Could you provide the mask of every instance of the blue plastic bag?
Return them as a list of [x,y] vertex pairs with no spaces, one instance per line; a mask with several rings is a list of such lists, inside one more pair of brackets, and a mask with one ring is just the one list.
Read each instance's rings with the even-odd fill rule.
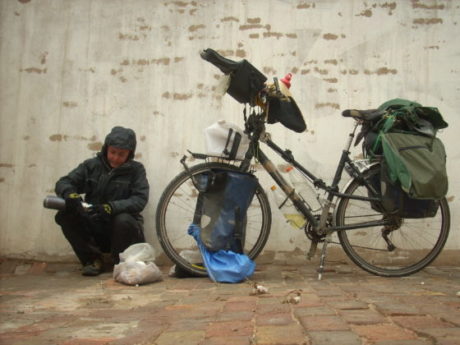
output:
[[189,235],[193,236],[197,242],[199,248],[206,268],[209,276],[212,281],[222,283],[237,283],[245,280],[253,274],[255,269],[255,264],[247,255],[225,250],[221,250],[214,252],[208,250],[202,241],[200,236],[201,228],[195,224],[190,224],[188,231]]

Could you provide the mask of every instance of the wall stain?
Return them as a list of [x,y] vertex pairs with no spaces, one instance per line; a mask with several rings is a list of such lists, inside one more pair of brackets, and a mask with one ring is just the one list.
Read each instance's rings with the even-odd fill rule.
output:
[[0,183],[3,183],[5,180],[3,177],[0,177]]
[[316,67],[315,66],[314,71],[322,75],[327,75],[329,73],[328,70],[322,69],[318,69],[320,68]]
[[41,56],[40,58],[40,62],[41,64],[45,64],[47,59],[48,52],[44,52]]
[[397,70],[395,69],[389,69],[386,67],[381,67],[374,71],[371,71],[366,69],[364,72],[366,75],[376,74],[379,75],[396,74],[397,74]]
[[59,142],[63,140],[66,140],[67,138],[67,136],[64,136],[60,134],[54,134],[49,137],[50,141],[59,141]]
[[325,108],[326,107],[330,107],[334,109],[340,109],[340,108],[339,104],[335,103],[332,103],[328,102],[326,103],[319,103],[315,104],[315,109]]
[[271,67],[263,67],[262,69],[263,73],[268,74],[276,75],[277,74],[276,70]]
[[138,41],[140,39],[138,35],[134,34],[127,34],[119,33],[119,40],[125,40]]
[[200,29],[205,29],[206,27],[205,25],[201,24],[197,25],[192,25],[188,28],[189,32],[194,32]]
[[311,70],[309,69],[302,69],[300,73],[302,74],[300,75],[304,75],[310,73]]
[[337,65],[338,63],[339,62],[335,59],[331,59],[327,60],[324,60],[324,63],[327,64]]
[[145,135],[141,135],[143,136],[140,136],[139,140],[143,142],[146,140],[146,136]]
[[331,93],[339,91],[338,90],[334,88],[330,88],[326,90],[328,91],[326,92]]
[[329,34],[324,34],[323,37],[324,39],[329,40],[334,40],[338,39],[338,36],[337,35],[328,33]]
[[63,106],[66,107],[70,108],[74,108],[78,106],[78,103],[70,101],[65,101],[64,103],[63,101]]
[[263,28],[270,28],[270,26],[264,26],[260,24],[244,24],[239,26],[239,29],[243,31],[244,30],[260,29]]
[[92,151],[100,151],[102,148],[103,144],[100,142],[92,142],[94,143],[90,143],[86,146]]
[[237,57],[244,58],[246,57],[246,53],[245,51],[241,49],[237,49],[235,52],[235,54]]
[[95,69],[92,67],[85,69],[79,68],[79,71],[84,72],[86,72],[95,73]]
[[417,8],[425,9],[430,10],[444,10],[445,8],[444,4],[436,4],[436,3],[430,6],[422,3],[421,4],[419,0],[412,0],[412,8],[416,9]]
[[59,134],[54,134],[49,137],[50,142],[51,141],[58,142],[63,141],[67,141],[68,139],[72,139],[80,141],[94,141],[96,140],[96,136],[93,136],[89,138],[82,136],[79,135],[71,136]]
[[23,140],[29,140],[30,138],[30,136],[26,135],[28,136],[25,136],[24,135]]
[[23,4],[29,3],[31,0],[19,0],[17,1]]
[[[134,60],[125,59],[121,62],[120,63],[121,66],[138,66],[159,65],[169,65],[171,61],[172,60],[168,57],[162,57],[164,58],[152,59],[140,59]],[[179,57],[174,59],[174,62],[178,62],[184,59]],[[111,71],[111,75],[115,75],[117,71],[113,69]],[[119,73],[122,70],[118,70]]]
[[13,168],[14,166],[13,164],[5,163],[0,163],[0,168]]
[[283,37],[283,34],[282,33],[272,32],[264,32],[263,35],[264,38],[276,37],[278,39],[281,37]]
[[338,79],[336,78],[327,78],[323,79],[323,80],[329,83],[337,83],[338,81]]
[[257,18],[248,18],[247,21],[249,24],[260,24],[261,22],[261,21],[260,17],[255,17]]
[[190,94],[184,94],[174,93],[173,95],[173,99],[176,100],[186,100],[192,97],[194,95]]
[[443,22],[442,18],[417,18],[413,20],[413,24],[425,25],[442,24]]
[[221,18],[221,22],[228,22],[230,21],[239,22],[239,19],[235,17],[223,17],[225,18]]
[[20,69],[21,72],[24,71],[28,73],[35,73],[40,74],[45,73],[43,74],[47,73],[47,68],[42,69],[34,67],[30,67],[25,69]]
[[257,39],[261,36],[257,33],[255,34],[251,34],[250,33],[249,38],[253,39]]
[[297,9],[305,9],[314,8],[316,7],[315,3],[311,3],[303,2],[297,5]]
[[450,197],[446,197],[446,200],[449,202],[453,202],[455,198],[455,196],[448,196]]
[[372,17],[373,14],[371,9],[368,9],[364,10],[359,14],[355,15],[357,16]]
[[164,93],[163,92],[162,97],[168,99],[172,98],[174,100],[186,100],[192,97],[193,96],[191,93],[187,94],[174,93],[172,94],[168,91]]
[[29,169],[30,168],[38,166],[34,163],[28,165]]

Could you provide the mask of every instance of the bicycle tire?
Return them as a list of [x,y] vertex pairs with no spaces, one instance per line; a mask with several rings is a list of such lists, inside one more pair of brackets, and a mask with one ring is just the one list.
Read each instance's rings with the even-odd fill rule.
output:
[[[233,171],[237,171],[238,167],[230,164],[215,162],[206,162],[191,167],[189,172],[183,171],[172,180],[165,189],[159,201],[156,214],[156,225],[157,235],[162,248],[171,261],[181,269],[194,276],[206,276],[207,272],[202,263],[198,247],[192,236],[188,235],[187,230],[193,219],[198,193],[190,178],[190,174],[195,175],[214,169]],[[271,224],[271,211],[269,201],[262,187],[258,184],[254,198],[247,212],[246,220],[244,252],[252,259],[256,258],[263,249],[269,236]]]
[[[388,251],[386,242],[382,236],[381,227],[364,228],[338,232],[339,241],[347,256],[358,266],[368,272],[379,276],[390,277],[399,277],[411,275],[428,266],[441,252],[447,240],[450,227],[450,213],[447,201],[444,197],[440,202],[440,206],[435,218],[403,219],[400,227],[389,234],[389,238],[396,247],[393,251]],[[346,198],[342,198],[339,202],[335,219],[336,225],[340,226],[352,224],[353,219],[359,219],[359,222],[381,219],[383,215],[372,209],[370,202]],[[367,186],[355,178],[346,189],[345,194],[368,196]],[[381,170],[377,164],[364,173],[365,178],[370,178]]]

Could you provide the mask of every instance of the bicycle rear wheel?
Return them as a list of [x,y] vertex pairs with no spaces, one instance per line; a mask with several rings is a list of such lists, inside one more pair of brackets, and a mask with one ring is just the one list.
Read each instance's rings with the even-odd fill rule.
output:
[[[350,259],[361,268],[375,275],[390,277],[397,277],[410,275],[422,269],[431,263],[441,252],[446,242],[450,226],[450,214],[448,204],[445,198],[440,201],[440,206],[435,217],[416,219],[401,219],[401,226],[387,235],[396,248],[390,251],[386,242],[382,235],[383,226],[357,229],[339,232],[338,236],[343,249]],[[383,219],[384,215],[372,209],[370,202],[346,198],[342,198],[338,204],[335,222],[339,226]],[[356,179],[346,189],[345,194],[368,196],[368,189]],[[373,167],[364,174],[368,180],[380,172],[379,165]]]
[[[158,204],[156,215],[156,225],[158,238],[165,253],[175,264],[192,275],[201,276],[207,275],[198,247],[194,239],[187,232],[189,226],[193,220],[197,198],[199,193],[191,181],[190,174],[194,176],[213,169],[235,171],[239,168],[229,164],[214,162],[209,162],[196,165],[190,168],[190,173],[185,171],[176,176],[165,189]],[[259,184],[252,202],[247,211],[245,226],[244,251],[251,259],[255,259],[262,250],[268,238],[271,225],[271,211],[268,199],[262,188]]]

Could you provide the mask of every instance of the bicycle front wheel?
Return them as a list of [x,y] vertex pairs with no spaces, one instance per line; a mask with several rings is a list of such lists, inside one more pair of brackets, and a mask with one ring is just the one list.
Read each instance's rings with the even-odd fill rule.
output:
[[[201,276],[207,275],[196,241],[187,232],[189,226],[193,220],[197,199],[199,193],[192,182],[190,175],[195,176],[214,169],[226,171],[238,171],[237,167],[229,164],[214,162],[208,162],[191,167],[189,172],[184,171],[173,179],[163,192],[158,205],[156,215],[156,225],[158,238],[165,253],[175,264],[192,275]],[[271,225],[271,211],[268,199],[262,188],[258,183],[255,195],[247,211],[245,225],[244,251],[251,259],[255,259],[262,250],[268,238]]]
[[[450,226],[450,214],[448,204],[445,198],[440,201],[440,205],[435,217],[415,219],[401,219],[401,224],[397,229],[390,232],[387,236],[396,248],[390,251],[382,233],[383,226],[357,229],[339,232],[338,236],[343,249],[350,259],[361,268],[375,275],[390,277],[397,277],[410,275],[422,269],[431,263],[441,252],[446,242]],[[365,201],[346,198],[342,198],[337,206],[336,221],[337,226],[348,225],[383,219],[384,215],[374,210],[369,201]],[[355,179],[346,190],[345,194],[368,196],[367,187]],[[376,166],[365,172],[365,178],[369,179],[380,171],[380,166]]]

